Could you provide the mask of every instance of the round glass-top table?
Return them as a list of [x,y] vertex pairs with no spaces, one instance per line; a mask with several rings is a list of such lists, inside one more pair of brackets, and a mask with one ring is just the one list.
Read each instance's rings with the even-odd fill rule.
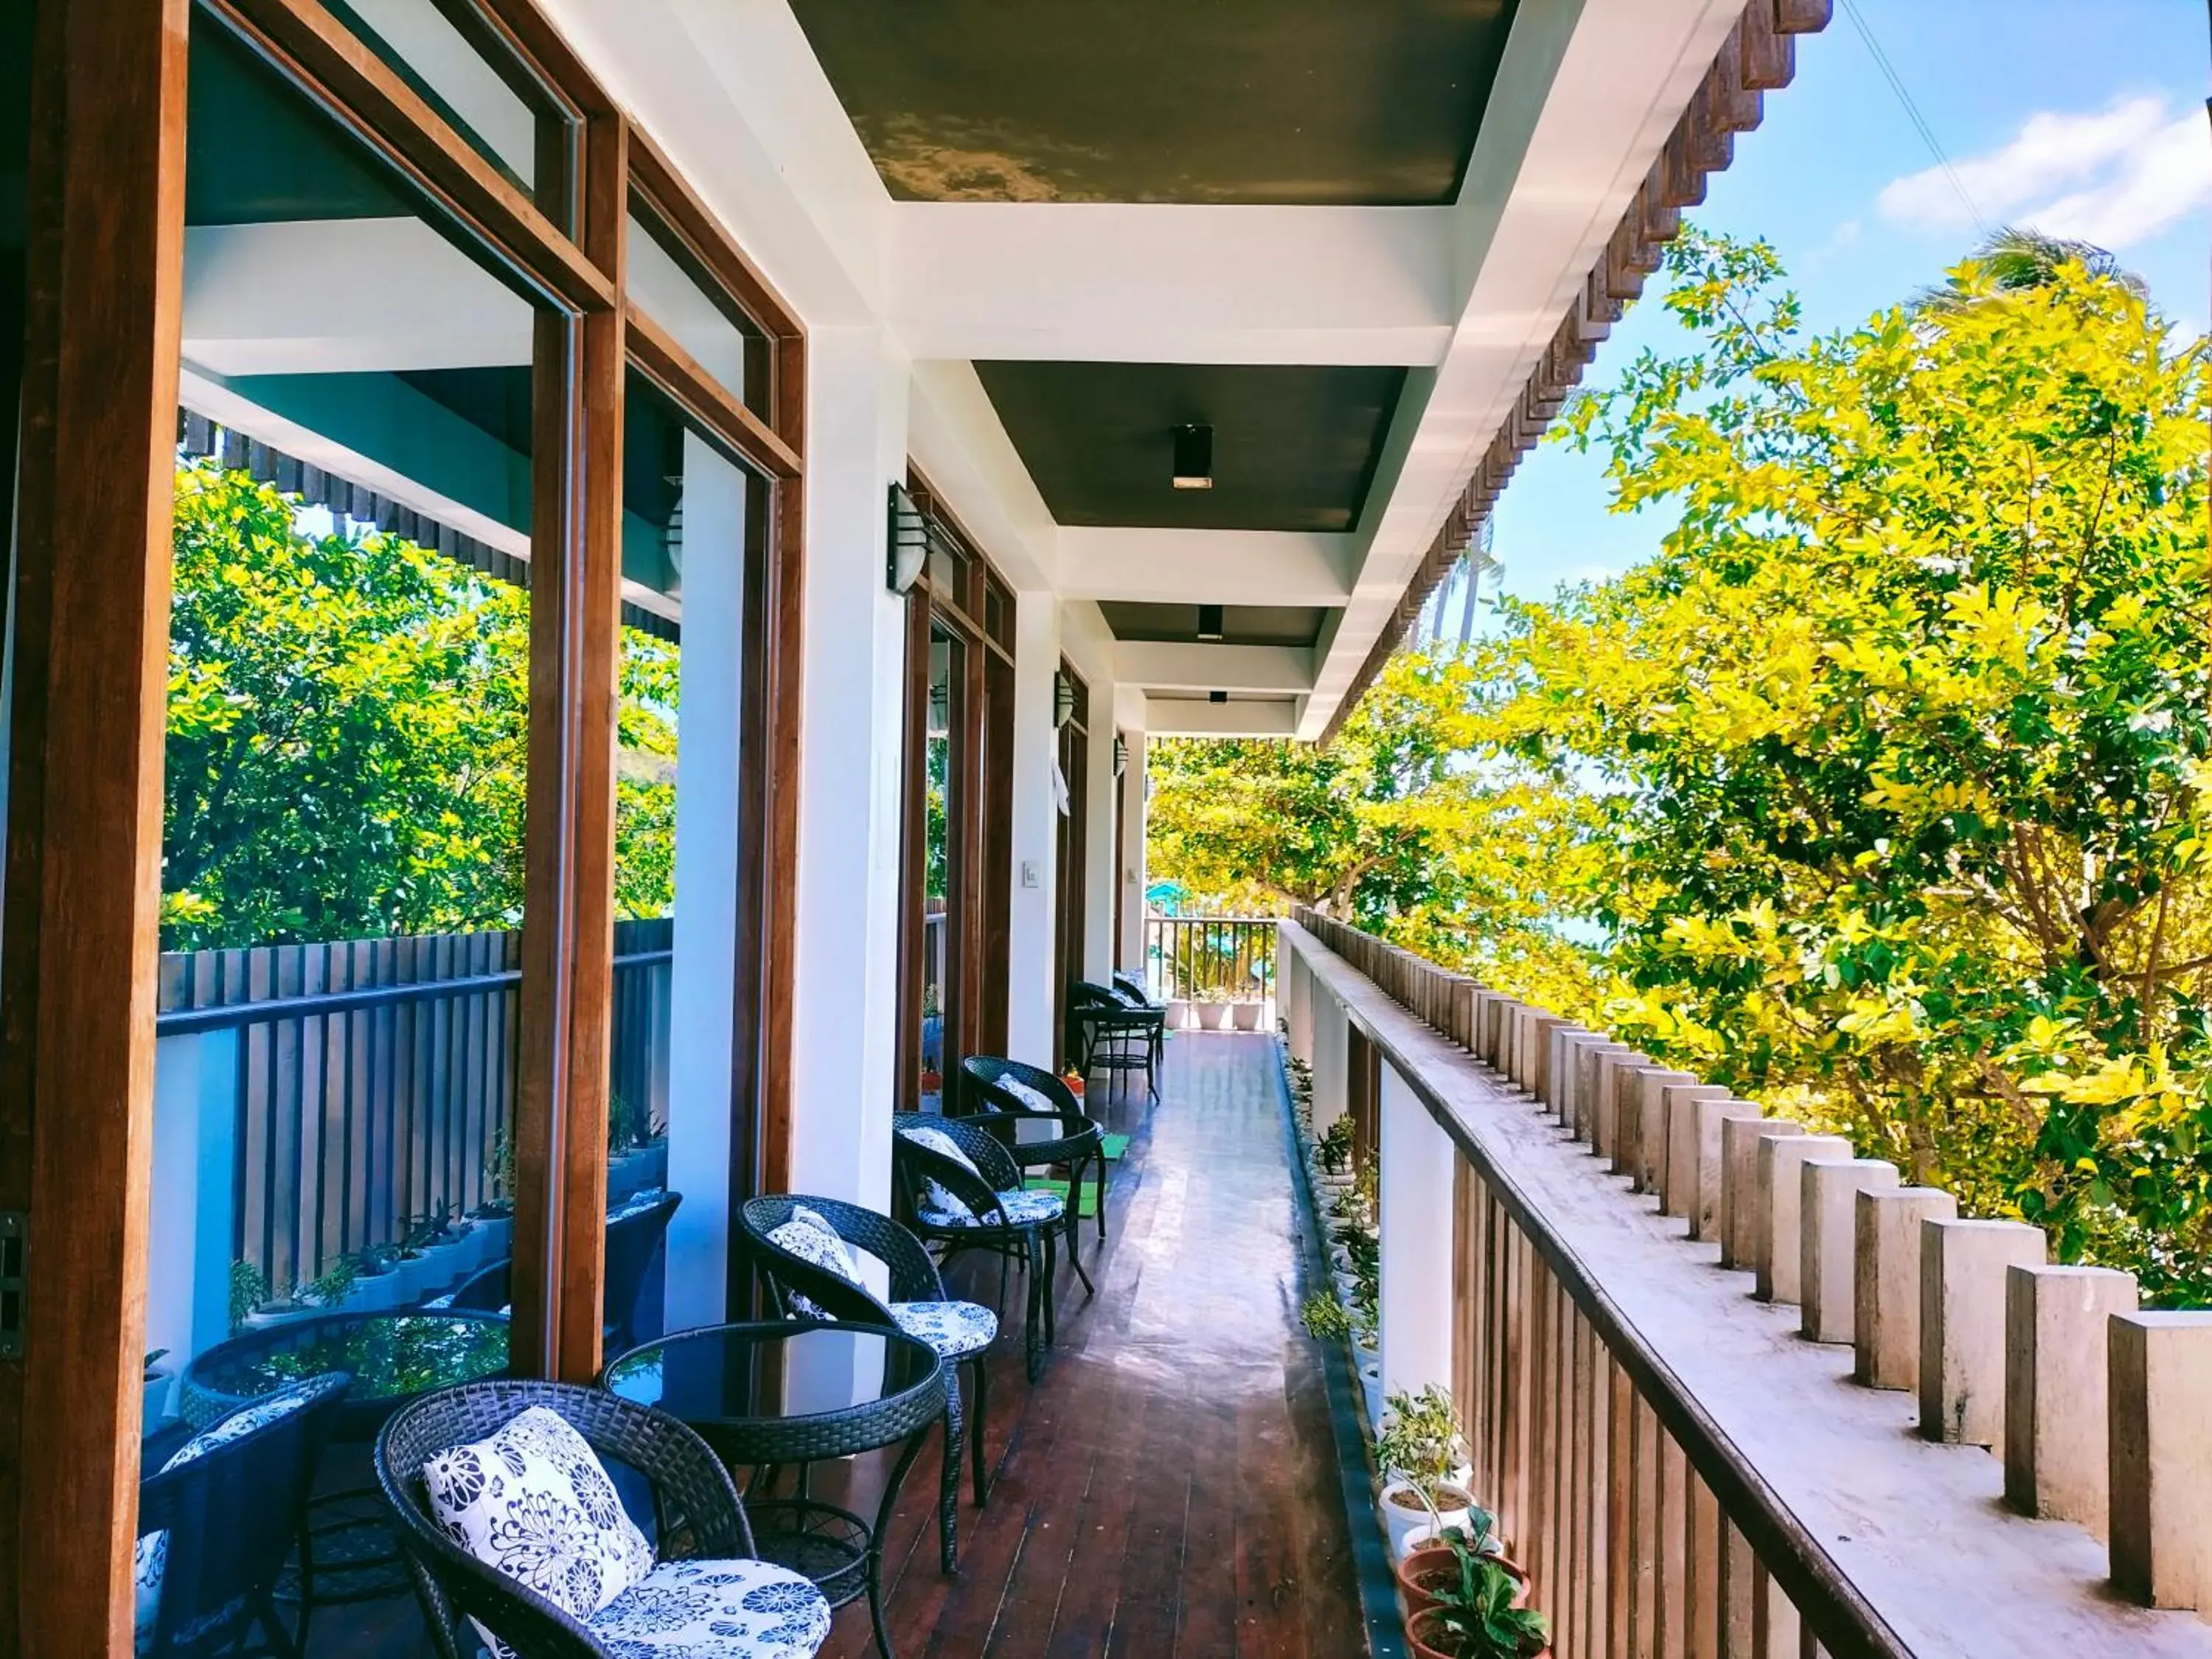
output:
[[[836,1607],[866,1594],[878,1650],[892,1659],[883,1614],[880,1574],[883,1540],[906,1476],[931,1426],[946,1413],[946,1382],[938,1356],[927,1344],[890,1328],[804,1320],[729,1324],[680,1332],[630,1350],[608,1364],[600,1385],[617,1395],[664,1410],[694,1427],[732,1469],[754,1472],[745,1489],[745,1504],[761,1558],[808,1575]],[[894,1445],[902,1446],[872,1522],[807,1494],[805,1465]],[[756,1496],[786,1464],[800,1466],[799,1493],[793,1497]]]

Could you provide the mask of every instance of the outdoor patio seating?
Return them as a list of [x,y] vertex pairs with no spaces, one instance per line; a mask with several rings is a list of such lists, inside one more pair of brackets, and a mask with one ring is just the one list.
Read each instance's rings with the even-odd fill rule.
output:
[[942,1246],[938,1259],[940,1267],[962,1252],[981,1249],[998,1255],[1001,1267],[1001,1305],[1007,1264],[1018,1260],[1026,1273],[1028,1300],[1024,1333],[1028,1376],[1033,1382],[1042,1373],[1045,1348],[1054,1340],[1056,1241],[1066,1206],[1059,1194],[1023,1189],[1020,1169],[994,1133],[973,1120],[902,1113],[894,1117],[893,1172],[900,1199],[918,1237]]
[[[1081,1188],[1085,1169],[1094,1171],[1096,1234],[1103,1241],[1105,1233],[1108,1160],[1103,1149],[1103,1127],[1091,1119],[1066,1083],[1044,1068],[1000,1056],[970,1056],[961,1062],[968,1084],[963,1097],[970,1109],[964,1115],[996,1133],[1023,1172],[1062,1165],[1066,1170],[1068,1201],[1065,1220],[1069,1257],[1082,1273],[1078,1247]],[[1052,1123],[1060,1133],[1046,1139],[1023,1139],[1022,1127]]]
[[1084,1076],[1102,1070],[1117,1078],[1138,1072],[1144,1073],[1150,1097],[1158,1097],[1158,1071],[1165,1041],[1165,1011],[1153,1006],[1135,1007],[1112,989],[1086,981],[1076,981],[1068,988],[1066,1016],[1066,1044],[1073,1066]]
[[[928,1343],[955,1375],[966,1371],[966,1423],[957,1392],[948,1392],[939,1514],[942,1565],[948,1573],[957,1566],[957,1512],[960,1449],[964,1437],[969,1453],[973,1499],[980,1508],[987,1500],[988,1349],[998,1333],[997,1317],[989,1308],[947,1297],[938,1267],[919,1237],[896,1221],[860,1206],[827,1198],[782,1194],[751,1199],[742,1208],[739,1223],[780,1316],[826,1317],[891,1327]],[[859,1270],[848,1251],[835,1258],[805,1235],[823,1223],[839,1242],[874,1257],[889,1270],[887,1295],[880,1299],[853,1274]]]
[[[439,1659],[465,1659],[475,1650],[465,1619],[525,1659],[805,1659],[818,1651],[830,1627],[828,1601],[802,1575],[757,1559],[751,1531],[728,1470],[698,1433],[669,1413],[591,1388],[550,1382],[500,1381],[450,1389],[419,1398],[391,1419],[376,1445],[377,1474],[393,1513]],[[489,1495],[468,1477],[475,1459],[457,1457],[434,1494],[426,1470],[447,1455],[499,1435],[532,1407],[545,1407],[582,1439],[592,1458],[550,1455],[552,1478],[572,1483],[592,1535],[564,1542],[564,1557],[590,1550],[625,1587],[603,1607],[584,1607],[568,1576],[537,1588],[473,1553],[445,1528],[456,1511],[482,1509]],[[650,1487],[652,1537],[641,1538],[616,1498],[605,1464],[619,1465]]]

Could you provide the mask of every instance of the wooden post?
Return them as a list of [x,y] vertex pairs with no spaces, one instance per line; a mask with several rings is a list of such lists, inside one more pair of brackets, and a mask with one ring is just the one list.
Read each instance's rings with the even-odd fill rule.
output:
[[1688,1217],[1694,1207],[1698,1125],[1695,1109],[1699,1103],[1724,1101],[1729,1091],[1717,1085],[1671,1085],[1660,1091],[1659,1142],[1655,1170],[1661,1214],[1678,1218]]
[[1539,1009],[1530,1011],[1528,1026],[1527,1055],[1519,1081],[1539,1105],[1548,1103],[1550,1085],[1551,1033],[1564,1022],[1558,1016]]
[[1721,1125],[1722,1154],[1719,1227],[1723,1267],[1748,1271],[1755,1266],[1754,1224],[1758,1215],[1756,1199],[1758,1141],[1764,1135],[1792,1136],[1805,1133],[1802,1126],[1790,1121],[1748,1116],[1724,1119]]
[[1949,1193],[1929,1188],[1902,1187],[1858,1194],[1855,1231],[1854,1380],[1869,1388],[1917,1391],[1920,1354],[1919,1325],[1922,1221],[1954,1218],[1957,1200]]
[[1577,1140],[1595,1147],[1601,1122],[1598,1109],[1606,1081],[1603,1062],[1607,1057],[1628,1054],[1626,1046],[1601,1038],[1583,1044],[1577,1050],[1573,1118],[1570,1126]]
[[1632,1050],[1601,1055],[1598,1063],[1598,1091],[1593,1103],[1595,1117],[1591,1141],[1597,1155],[1607,1160],[1611,1174],[1624,1174],[1620,1149],[1620,1117],[1622,1100],[1633,1098],[1636,1073],[1649,1063],[1648,1059]]
[[1623,1112],[1623,1128],[1633,1155],[1631,1168],[1634,1192],[1657,1194],[1666,1158],[1664,1097],[1668,1087],[1696,1085],[1698,1080],[1688,1073],[1654,1067],[1639,1073],[1633,1109],[1633,1129],[1626,1108]]
[[1690,1223],[1690,1238],[1699,1243],[1717,1242],[1720,1236],[1720,1209],[1723,1155],[1723,1135],[1726,1122],[1741,1120],[1762,1121],[1762,1109],[1755,1103],[1737,1099],[1703,1097],[1691,1103],[1676,1129],[1677,1153],[1683,1162],[1673,1176],[1680,1209]]
[[2005,1279],[2008,1267],[2041,1264],[2045,1259],[2045,1237],[2039,1229],[2020,1223],[1965,1219],[1929,1219],[1922,1223],[1921,1297],[1920,1432],[1933,1441],[1996,1446],[2002,1442],[2005,1396]]
[[1756,1285],[1758,1299],[1792,1304],[1801,1300],[1801,1166],[1816,1158],[1847,1158],[1852,1154],[1849,1143],[1838,1136],[1786,1135],[1762,1136],[1758,1142],[1754,1233]]
[[1801,1286],[1803,1300],[1800,1334],[1815,1342],[1848,1344],[1854,1341],[1856,1202],[1860,1194],[1897,1187],[1899,1174],[1894,1165],[1881,1159],[1809,1159],[1801,1168]]
[[2097,1537],[2108,1536],[2108,1325],[2113,1316],[2134,1314],[2139,1306],[2136,1283],[2130,1274],[2088,1266],[2013,1266],[2007,1273],[2006,1403],[2003,1448],[2007,1500],[2024,1513],[2079,1522]]
[[2212,1612],[2212,1310],[2186,1312],[2140,1312],[2112,1316],[2108,1326],[2111,1565],[2115,1586],[2123,1595],[2148,1605]]

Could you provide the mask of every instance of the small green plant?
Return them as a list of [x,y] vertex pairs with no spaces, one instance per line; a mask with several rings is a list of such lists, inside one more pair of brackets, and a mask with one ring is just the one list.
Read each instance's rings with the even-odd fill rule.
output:
[[451,1235],[453,1213],[451,1205],[442,1200],[430,1210],[407,1220],[398,1249],[398,1256],[406,1259],[418,1258],[426,1249],[447,1240]]
[[358,1257],[348,1254],[336,1258],[321,1274],[309,1282],[306,1288],[313,1301],[321,1307],[332,1308],[339,1306],[351,1291],[361,1276],[361,1264]]
[[647,1127],[644,1113],[619,1093],[611,1093],[608,1103],[607,1117],[610,1153],[619,1155],[644,1143]]
[[485,1203],[480,1207],[488,1212],[497,1213],[511,1209],[515,1182],[515,1144],[513,1137],[504,1127],[495,1132],[484,1152],[483,1170],[487,1195]]
[[1352,1316],[1334,1297],[1318,1294],[1307,1297],[1300,1307],[1299,1319],[1309,1334],[1319,1341],[1340,1340],[1349,1336],[1352,1329]]
[[1436,1599],[1435,1610],[1424,1616],[1428,1627],[1422,1638],[1459,1659],[1526,1659],[1544,1650],[1549,1632],[1548,1620],[1540,1611],[1515,1605],[1521,1582],[1497,1559],[1481,1553],[1480,1545],[1455,1532],[1449,1535],[1457,1572],[1429,1582],[1426,1588]]
[[1437,1492],[1461,1465],[1467,1449],[1455,1407],[1449,1394],[1433,1383],[1414,1395],[1401,1389],[1387,1396],[1385,1418],[1376,1443],[1376,1458],[1389,1474],[1405,1480],[1419,1496],[1433,1518],[1437,1516]]
[[235,1331],[252,1314],[266,1304],[270,1297],[270,1286],[265,1274],[254,1263],[241,1259],[234,1261],[230,1268],[228,1285],[228,1312],[231,1328]]
[[1341,1173],[1350,1161],[1353,1149],[1355,1129],[1352,1118],[1346,1113],[1334,1120],[1322,1133],[1317,1140],[1317,1151],[1323,1169],[1331,1173]]

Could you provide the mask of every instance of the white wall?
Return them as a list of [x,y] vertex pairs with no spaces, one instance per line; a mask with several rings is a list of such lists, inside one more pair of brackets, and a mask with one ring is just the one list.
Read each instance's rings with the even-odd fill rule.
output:
[[1060,653],[1056,602],[1048,593],[1030,592],[1017,594],[1012,855],[1013,884],[1009,910],[1008,1045],[1012,1057],[1049,1066],[1054,1052],[1058,811],[1054,781],[1059,734],[1053,722],[1054,678]]

